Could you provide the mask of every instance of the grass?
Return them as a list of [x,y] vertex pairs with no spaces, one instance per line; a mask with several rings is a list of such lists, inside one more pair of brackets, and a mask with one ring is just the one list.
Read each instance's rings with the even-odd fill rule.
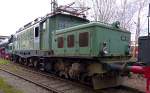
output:
[[[11,68],[7,65],[11,65],[9,63],[12,61],[1,59],[0,60],[0,70],[2,68],[3,69],[10,70],[8,71],[15,72],[15,74],[18,70],[18,66],[13,65]],[[7,66],[8,66],[8,67],[7,68]]]
[[2,59],[0,59],[0,66],[2,64],[3,65],[8,64],[10,61]]
[[[8,85],[6,81],[5,83],[5,81],[1,76],[0,79],[0,90],[4,93],[24,93],[22,92],[21,91],[16,89],[10,85],[9,84]],[[9,64],[10,62],[10,61],[2,59],[0,59],[0,63],[1,67],[3,65]]]
[[8,83],[7,85],[7,81],[6,83],[4,79],[0,77],[0,90],[2,90],[2,92],[7,93],[24,93],[22,92],[21,91],[16,89],[10,85]]

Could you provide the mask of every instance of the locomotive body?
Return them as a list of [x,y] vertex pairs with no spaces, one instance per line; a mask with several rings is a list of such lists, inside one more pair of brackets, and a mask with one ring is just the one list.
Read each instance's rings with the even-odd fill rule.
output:
[[66,14],[58,13],[53,15],[47,16],[39,20],[37,19],[29,23],[22,28],[17,31],[13,38],[13,60],[22,64],[50,72],[67,79],[71,79],[83,82],[91,85],[96,89],[111,87],[115,86],[119,84],[120,76],[120,72],[116,71],[110,71],[108,67],[104,64],[120,64],[122,65],[128,61],[130,57],[129,48],[130,36],[130,32],[127,31],[120,28],[119,27],[117,22],[112,25],[104,24],[97,22],[89,22],[89,20],[79,17]]
[[[14,51],[26,51],[31,50],[35,51],[36,50],[48,52],[54,52],[48,54],[50,55],[65,56],[84,56],[91,57],[110,56],[127,56],[129,51],[128,49],[129,47],[130,36],[130,32],[124,30],[113,26],[100,23],[96,22],[90,23],[88,23],[89,21],[85,19],[77,18],[79,17],[70,16],[62,14],[58,14],[51,17],[38,21],[35,23],[30,22],[29,24],[25,25],[23,29],[21,29],[15,34],[14,47]],[[106,49],[107,54],[106,55],[101,53],[104,46],[108,49]],[[79,20],[75,22],[71,21],[74,20]],[[65,19],[66,16],[71,17]],[[64,22],[63,17],[63,15],[65,20]],[[19,53],[18,53],[18,54],[22,55]]]
[[[60,30],[56,30],[56,33],[53,33],[53,48],[54,52],[56,55],[69,56],[78,56],[97,57],[107,57],[111,56],[115,57],[118,56],[123,57],[128,55],[129,49],[128,51],[130,38],[130,33],[126,31],[124,31],[118,28],[113,27],[109,25],[105,25],[100,23],[94,22],[96,23],[90,23],[78,26],[72,27],[65,29]],[[106,50],[103,50],[103,48],[106,48]],[[103,53],[103,52],[107,52],[108,53]]]

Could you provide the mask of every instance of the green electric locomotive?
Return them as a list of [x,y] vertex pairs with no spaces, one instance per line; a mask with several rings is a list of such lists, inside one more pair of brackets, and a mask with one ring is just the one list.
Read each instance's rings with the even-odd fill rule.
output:
[[98,22],[91,22],[85,18],[59,12],[60,13],[51,14],[41,18],[38,18],[31,22],[27,24],[23,27],[18,30],[13,37],[13,59],[14,61],[25,65],[52,73],[65,78],[83,82],[86,84],[92,85],[95,89],[99,89],[104,88],[111,87],[119,85],[120,81],[120,71],[111,71],[105,64],[117,64],[124,65],[130,58],[130,45],[129,47],[131,33],[119,27],[119,22],[116,22],[111,25]]

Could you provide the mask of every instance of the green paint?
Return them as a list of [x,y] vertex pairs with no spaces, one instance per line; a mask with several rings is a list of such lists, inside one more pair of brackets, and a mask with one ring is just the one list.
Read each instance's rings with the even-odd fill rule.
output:
[[[65,37],[64,38],[64,48],[58,48],[57,43],[57,41],[53,41],[54,46],[53,47],[54,51],[56,55],[63,55],[76,56],[74,55],[83,56],[98,56],[100,51],[102,50],[103,43],[106,42],[107,44],[108,52],[107,56],[124,56],[127,49],[128,45],[130,41],[130,32],[123,30],[119,28],[115,28],[110,25],[106,25],[99,23],[87,23],[89,24],[85,24],[68,28],[56,31],[56,36],[54,33],[53,36],[56,39],[61,36]],[[89,34],[89,43],[88,47],[79,47],[79,34],[83,32],[88,32]],[[75,47],[70,49],[70,48],[67,47],[67,35],[69,34],[74,34],[75,36]]]
[[[49,26],[49,19],[48,19],[43,23],[41,24],[41,28],[42,30],[40,34],[40,49],[43,50],[49,50],[50,48],[50,44],[49,39],[50,41],[51,37],[49,34],[51,33]],[[43,27],[45,23],[46,28],[43,28]]]
[[[57,14],[46,18],[43,22],[35,24],[31,26],[25,28],[21,31],[16,34],[17,39],[16,40],[14,43],[14,50],[50,50],[52,47],[52,32],[55,32],[57,30],[66,28],[78,25],[85,23],[89,22],[88,21],[88,20],[73,16],[64,14]],[[34,30],[36,26],[37,25],[39,24],[40,30],[39,34],[40,34],[39,40],[38,41],[36,37],[35,39],[35,32]],[[45,23],[45,29],[43,29],[43,23]]]
[[[82,19],[74,16],[70,16],[69,14],[69,16],[64,14],[57,14],[53,16],[46,19],[45,21],[46,25],[46,29],[41,28],[43,27],[43,22],[41,25],[40,41],[40,49],[43,50],[48,50],[52,49],[53,44],[52,41],[53,43],[52,39],[55,38],[55,31],[61,29],[66,29],[66,28],[75,26],[83,24],[88,22],[88,20]],[[51,34],[53,33],[54,35]]]
[[14,45],[15,47],[14,46],[15,50],[28,50],[26,49],[31,50],[35,49],[34,48],[34,28],[32,27],[30,28],[24,30],[24,31],[17,33],[17,39]]

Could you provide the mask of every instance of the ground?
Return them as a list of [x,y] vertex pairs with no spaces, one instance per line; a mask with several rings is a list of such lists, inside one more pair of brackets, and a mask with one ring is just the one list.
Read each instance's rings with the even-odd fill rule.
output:
[[141,91],[144,91],[145,93],[146,87],[146,80],[143,76],[138,74],[134,74],[132,73],[131,77],[124,77],[123,81],[123,85],[133,88],[137,89]]
[[[5,91],[1,93],[4,93],[51,93],[49,91],[42,88],[34,84],[19,78],[13,75],[6,73],[5,73],[2,71],[0,71],[0,93],[2,92],[1,91],[2,89],[2,91],[6,89],[8,90],[10,86],[10,88],[14,89],[14,90],[6,92]],[[5,65],[9,64],[9,61],[4,60],[0,59],[0,65]],[[7,82],[9,87],[4,88],[6,87],[3,87],[1,88],[1,78],[7,85]],[[12,68],[12,70],[16,71],[16,68]],[[15,91],[16,90],[18,91]]]
[[[8,84],[5,79],[0,76],[0,93],[24,93],[19,90]],[[0,59],[0,65],[1,65],[9,63],[7,60],[4,60]]]
[[0,93],[24,93],[19,90],[10,85],[6,82],[4,78],[0,77]]

